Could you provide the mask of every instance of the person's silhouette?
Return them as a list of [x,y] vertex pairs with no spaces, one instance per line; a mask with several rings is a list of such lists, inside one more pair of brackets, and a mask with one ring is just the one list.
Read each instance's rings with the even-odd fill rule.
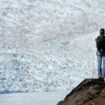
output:
[[105,31],[102,27],[102,29],[100,29],[100,34],[96,39],[97,55],[98,65],[98,77],[101,78],[105,77],[105,38],[104,33],[105,35]]

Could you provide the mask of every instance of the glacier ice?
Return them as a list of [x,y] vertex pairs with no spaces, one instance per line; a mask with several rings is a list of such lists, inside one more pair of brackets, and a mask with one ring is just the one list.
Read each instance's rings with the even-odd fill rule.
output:
[[1,0],[0,3],[0,85],[0,93],[7,92],[22,92],[45,91],[66,90],[70,90],[76,86],[80,82],[85,78],[93,77],[97,77],[97,72],[96,67],[97,69],[96,59],[95,39],[98,34],[97,30],[101,27],[105,27],[104,20],[105,15],[104,13],[105,5],[104,7],[105,1],[95,0],[96,1],[90,0],[65,0],[65,2],[62,0],[10,0],[12,1],[6,0]]

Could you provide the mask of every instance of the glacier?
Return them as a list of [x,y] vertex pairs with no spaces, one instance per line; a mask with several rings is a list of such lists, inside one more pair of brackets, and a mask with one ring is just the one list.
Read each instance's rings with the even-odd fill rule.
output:
[[45,93],[47,92],[42,92],[30,93],[26,93],[20,94],[22,93],[12,94],[4,94],[0,95],[0,105],[56,105],[59,101],[63,99],[66,94],[68,94],[68,92],[67,91],[63,92],[64,91],[60,92],[49,92]]
[[4,93],[27,92],[43,92],[65,90],[71,90],[85,78],[92,78],[97,77],[97,69],[95,39],[99,34],[98,30],[105,25],[105,19],[104,21],[105,13],[105,0],[94,0],[96,1],[90,0],[65,0],[65,2],[62,0],[0,0],[0,85],[0,93]]

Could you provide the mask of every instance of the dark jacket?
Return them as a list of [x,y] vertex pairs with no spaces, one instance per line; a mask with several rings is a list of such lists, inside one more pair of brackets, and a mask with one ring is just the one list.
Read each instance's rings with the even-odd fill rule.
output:
[[96,39],[96,44],[97,50],[100,54],[101,56],[105,56],[105,36],[103,36],[99,35]]

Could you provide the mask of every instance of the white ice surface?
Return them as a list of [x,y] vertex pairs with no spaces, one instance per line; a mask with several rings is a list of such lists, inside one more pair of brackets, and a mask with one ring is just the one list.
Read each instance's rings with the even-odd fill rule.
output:
[[105,26],[105,0],[90,0],[31,0],[0,0],[0,92],[8,93],[9,92],[19,92],[21,91],[26,92],[47,91],[66,90],[70,90],[82,81],[83,79],[91,77],[97,77],[96,50],[95,43],[95,39],[99,34],[98,32],[100,28]]
[[95,38],[99,35],[98,31],[101,27],[105,27],[105,0],[61,0],[0,0],[0,93],[17,92],[21,91],[26,92],[36,92],[31,94],[5,94],[0,95],[0,105],[54,105],[65,96],[65,92],[57,93],[42,93],[48,91],[69,90],[70,91],[85,78],[93,77],[97,77],[96,49],[95,46]]
[[24,93],[10,94],[4,94],[0,95],[0,105],[57,105],[57,103],[63,99],[64,99],[64,98],[67,94],[69,92],[65,91],[61,91],[63,92],[45,92],[31,93]]

